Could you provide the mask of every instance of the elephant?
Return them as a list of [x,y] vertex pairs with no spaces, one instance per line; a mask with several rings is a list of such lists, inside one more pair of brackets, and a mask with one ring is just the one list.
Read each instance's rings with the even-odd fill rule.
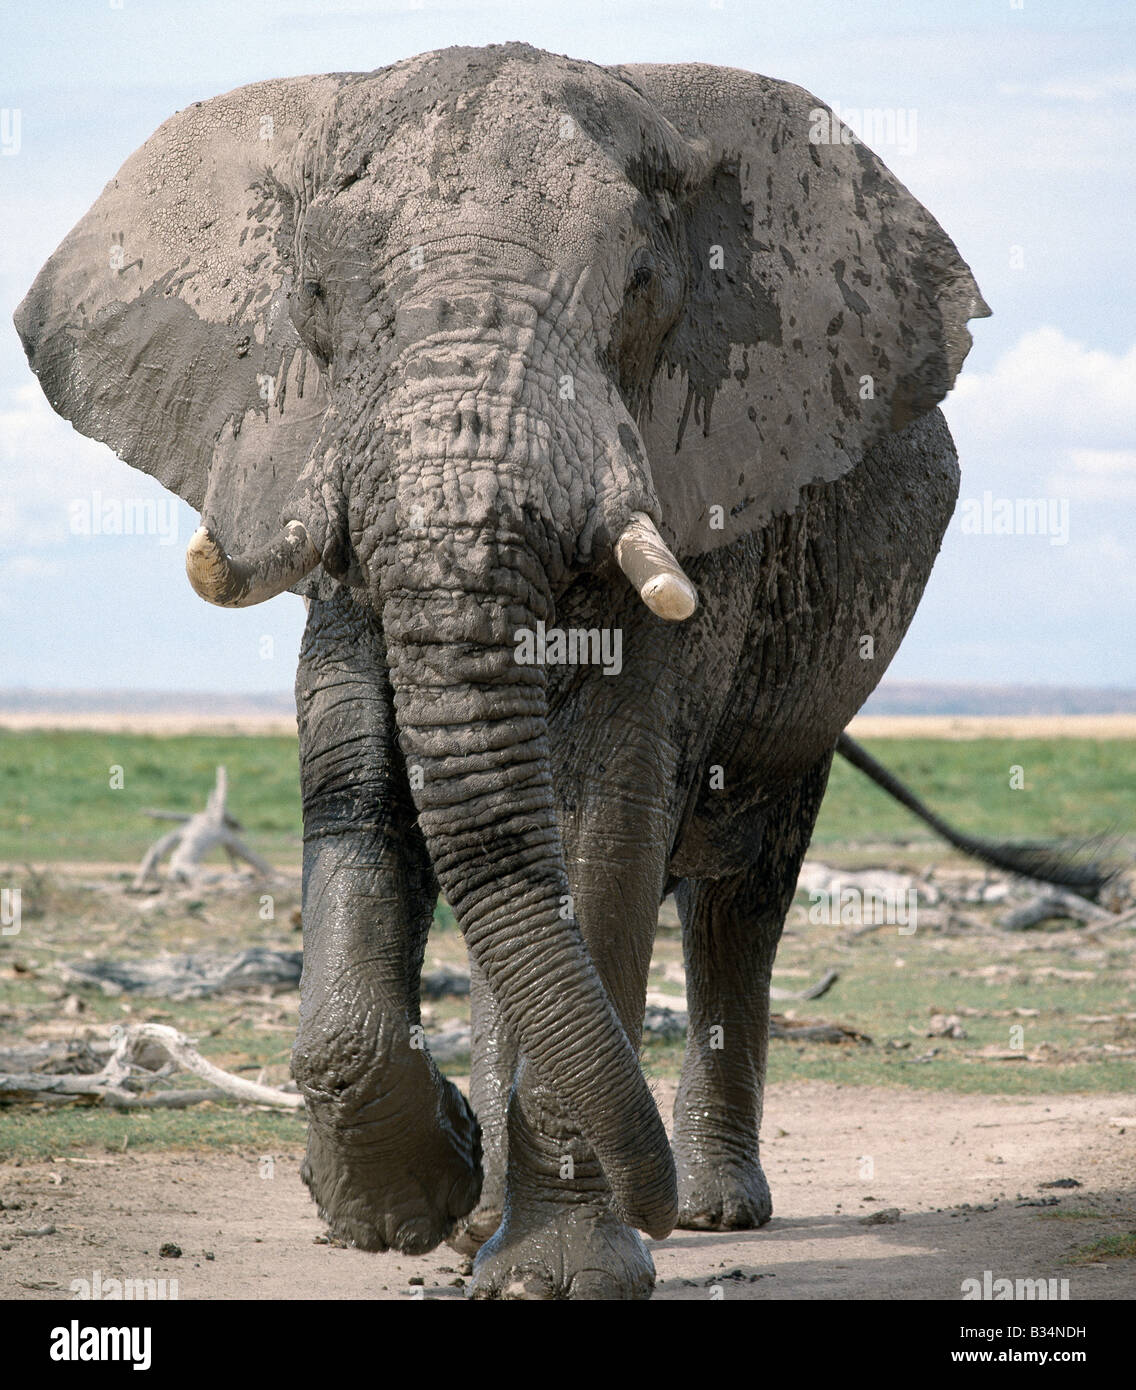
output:
[[[955,244],[874,154],[803,88],[741,70],[695,63],[601,66],[512,43],[435,51],[376,70],[262,82],[189,106],[165,123],[126,163],[42,269],[15,317],[28,359],[55,411],[201,511],[186,566],[196,592],[221,606],[249,606],[289,589],[308,604],[296,682],[303,812],[303,982],[293,1069],[310,1121],[303,1177],[332,1233],[360,1248],[422,1253],[446,1240],[475,1253],[474,1297],[648,1299],[655,1277],[645,1234],[759,1227],[772,1211],[759,1150],[772,962],[839,739],[897,651],[918,604],[959,492],[957,456],[940,408],[972,344],[966,321],[990,313]],[[471,957],[474,1059],[469,1102],[437,1068],[423,1039],[418,993],[427,933],[439,891],[449,900]],[[690,1031],[669,1139],[638,1057],[658,904],[672,891],[681,909]]]

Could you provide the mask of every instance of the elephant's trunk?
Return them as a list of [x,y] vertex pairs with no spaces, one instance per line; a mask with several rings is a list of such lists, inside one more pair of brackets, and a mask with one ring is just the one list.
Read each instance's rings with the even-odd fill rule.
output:
[[439,528],[450,539],[402,544],[383,578],[383,618],[400,735],[422,828],[441,885],[461,924],[471,954],[487,978],[530,1066],[562,1102],[601,1162],[622,1217],[659,1239],[671,1230],[677,1215],[675,1174],[667,1137],[633,1048],[609,1000],[573,916],[554,805],[543,668],[517,664],[516,632],[552,615],[545,572],[527,546],[490,526]]

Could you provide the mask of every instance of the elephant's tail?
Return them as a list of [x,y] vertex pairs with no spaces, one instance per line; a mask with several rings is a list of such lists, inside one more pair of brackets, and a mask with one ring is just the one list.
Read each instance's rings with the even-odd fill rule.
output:
[[864,748],[846,733],[841,733],[836,750],[881,788],[891,795],[956,848],[998,868],[1076,891],[1090,898],[1096,898],[1116,875],[1119,870],[1095,859],[1081,860],[1048,846],[1017,845],[986,840],[966,834],[954,828],[932,811]]

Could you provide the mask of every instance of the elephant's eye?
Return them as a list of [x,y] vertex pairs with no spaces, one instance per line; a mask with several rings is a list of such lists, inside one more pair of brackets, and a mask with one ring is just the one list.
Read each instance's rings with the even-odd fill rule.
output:
[[331,340],[328,320],[330,316],[323,285],[317,278],[306,278],[301,280],[288,299],[289,316],[301,340],[322,365],[330,359]]
[[649,263],[642,262],[633,269],[630,279],[630,288],[634,290],[643,290],[652,282],[654,275],[653,267]]

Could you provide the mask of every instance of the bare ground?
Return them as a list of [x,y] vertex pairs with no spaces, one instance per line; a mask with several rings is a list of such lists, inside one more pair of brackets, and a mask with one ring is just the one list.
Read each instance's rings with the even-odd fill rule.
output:
[[1103,715],[1013,715],[989,716],[890,715],[884,716],[858,715],[849,723],[848,732],[855,738],[924,738],[958,740],[999,738],[1032,739],[1081,738],[1099,740],[1130,739],[1136,736],[1136,716],[1124,713]]
[[[1044,738],[1133,739],[1136,735],[1136,715],[1123,713],[1099,715],[999,715],[995,716],[929,715],[858,715],[849,723],[848,732],[856,738],[934,738],[939,739]],[[127,713],[0,710],[0,731],[75,730],[104,733],[126,733],[170,737],[200,734],[258,736],[296,734],[295,716],[271,714]]]
[[[766,1100],[764,1159],[777,1214],[762,1232],[679,1232],[652,1246],[659,1278],[655,1299],[959,1299],[966,1278],[1068,1278],[1070,1299],[1131,1299],[1136,1292],[1132,1260],[1083,1262],[1087,1244],[1136,1230],[1136,1122],[1114,1123],[1136,1109],[1132,1096],[962,1096],[809,1082],[773,1085]],[[422,1258],[373,1254],[321,1244],[324,1228],[298,1177],[300,1153],[275,1154],[271,1178],[257,1155],[138,1154],[0,1166],[0,1298],[70,1298],[72,1279],[177,1279],[180,1299],[463,1299],[463,1259],[445,1246]],[[899,1220],[865,1226],[864,1216],[898,1207]],[[673,1084],[660,1082],[657,1093],[665,1114],[673,1101]],[[167,1241],[182,1249],[180,1259],[158,1256]],[[1070,1177],[1082,1186],[1046,1189],[1041,1185]],[[20,1235],[51,1226],[52,1234]]]

